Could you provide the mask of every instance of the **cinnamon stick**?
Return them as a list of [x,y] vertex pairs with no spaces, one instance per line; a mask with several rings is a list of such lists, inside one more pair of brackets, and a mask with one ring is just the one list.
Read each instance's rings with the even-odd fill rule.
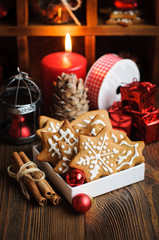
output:
[[[39,186],[40,191],[43,193],[46,198],[50,200],[51,203],[55,205],[59,203],[61,201],[61,197],[58,196],[47,181],[46,179],[43,179],[41,180],[37,182],[36,181],[38,188]],[[19,155],[24,163],[30,162],[30,160],[26,155],[25,153],[21,151],[19,154]],[[42,174],[38,172],[34,172],[33,174],[32,172],[32,176],[36,179],[38,180],[39,179],[42,177]],[[31,165],[27,168],[31,168],[35,166]]]
[[[23,175],[25,185],[39,204],[41,206],[43,206],[47,204],[47,199],[41,195],[41,194],[35,182],[29,178],[27,176],[30,176],[29,172],[28,174],[27,172],[26,176],[24,176]],[[19,170],[20,166],[21,168],[23,164],[23,162],[21,158],[17,152],[13,152],[12,157],[13,160],[15,165],[17,166],[15,167]]]

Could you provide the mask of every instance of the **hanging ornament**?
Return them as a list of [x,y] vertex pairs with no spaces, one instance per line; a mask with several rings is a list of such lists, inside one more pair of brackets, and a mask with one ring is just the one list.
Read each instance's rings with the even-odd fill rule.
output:
[[134,9],[135,8],[138,6],[137,1],[138,0],[115,0],[114,3],[115,7],[122,10]]
[[14,115],[12,119],[12,123],[9,129],[8,130],[8,135],[13,138],[22,138],[20,137],[25,138],[31,136],[31,129],[26,125],[25,118],[24,116],[16,115]]
[[92,197],[88,196],[87,194],[81,193],[79,194],[77,194],[72,200],[72,205],[75,210],[80,213],[84,213],[88,211],[91,207],[93,201]]
[[85,181],[85,177],[83,172],[77,169],[71,169],[66,175],[66,182],[72,187],[73,187],[83,184]]

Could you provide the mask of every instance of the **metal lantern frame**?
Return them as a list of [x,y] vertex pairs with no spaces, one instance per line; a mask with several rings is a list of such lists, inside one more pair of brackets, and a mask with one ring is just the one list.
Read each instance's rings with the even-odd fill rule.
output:
[[[38,87],[25,72],[21,72],[18,67],[18,74],[13,76],[6,80],[2,86],[0,94],[0,106],[4,119],[2,124],[1,127],[0,135],[2,139],[3,139],[7,142],[13,144],[26,144],[32,142],[36,139],[36,131],[38,127],[38,119],[40,115],[41,111],[40,107],[41,103],[41,92]],[[8,114],[12,116],[17,115],[19,115],[20,121],[20,137],[18,138],[11,137],[7,134],[7,130],[9,126],[10,122],[8,121],[7,116]],[[27,137],[22,137],[21,128],[22,124],[21,123],[21,117],[31,113],[32,115],[33,113],[32,124],[32,130],[33,130],[31,135]],[[30,102],[26,104],[18,104],[19,91],[26,93],[27,91]],[[9,103],[6,101],[7,97],[12,96],[10,95],[15,96],[14,102]]]

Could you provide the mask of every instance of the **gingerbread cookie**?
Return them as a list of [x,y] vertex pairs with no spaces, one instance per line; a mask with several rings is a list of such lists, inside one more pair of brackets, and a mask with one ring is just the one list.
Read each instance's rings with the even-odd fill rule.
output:
[[71,124],[77,133],[81,128],[83,129],[87,127],[90,122],[94,119],[97,114],[102,118],[103,123],[104,123],[109,127],[107,128],[112,129],[112,127],[109,117],[108,112],[106,110],[102,109],[103,110],[99,110],[91,111],[87,112],[81,115],[77,118],[71,122]]
[[117,171],[125,170],[126,169],[134,166],[143,162],[145,162],[145,160],[142,154],[143,149],[145,145],[144,142],[140,141],[132,141],[127,137],[126,136],[119,144],[119,145],[124,147],[125,149],[123,153],[116,159],[116,167]]
[[38,120],[39,126],[39,128],[43,128],[46,124],[46,123],[48,120],[52,120],[52,118],[42,115],[41,115]]
[[36,129],[36,133],[40,139],[42,137],[41,133],[44,132],[51,132],[55,133],[58,132],[58,131],[62,125],[63,123],[63,121],[59,121],[55,119],[51,118],[47,118],[49,119],[45,122],[45,126],[44,127],[37,130]]
[[73,129],[69,123],[66,119],[57,133],[49,132],[41,132],[42,136],[43,145],[43,149],[42,152],[37,155],[37,160],[40,161],[46,161],[50,162],[55,166],[59,159],[61,159],[61,154],[58,145],[58,141],[63,141],[67,143],[75,153],[77,152],[78,142],[79,136]]
[[107,125],[107,121],[102,117],[98,114],[97,114],[88,125],[85,129],[82,129],[78,131],[81,133],[89,133],[94,136],[96,136],[101,130],[105,125],[110,131],[111,137],[113,141],[113,142],[117,143],[121,142],[122,139],[126,137],[126,133],[122,131],[118,130],[115,130],[111,128],[109,128],[109,125],[108,127]]
[[57,163],[54,168],[54,171],[62,175],[64,175],[70,168],[69,164],[75,154],[71,147],[66,143],[62,141],[58,141],[59,151],[60,149],[61,154],[61,158]]
[[108,175],[116,172],[116,166],[115,161],[124,150],[124,147],[120,146],[112,141],[108,130],[107,127],[103,127],[103,129],[99,132],[97,136],[93,137],[86,136],[82,135],[80,135],[79,146],[79,152],[74,157],[70,163],[70,167],[76,168],[81,170],[85,173],[86,181],[89,182],[97,179],[102,176],[106,176]]

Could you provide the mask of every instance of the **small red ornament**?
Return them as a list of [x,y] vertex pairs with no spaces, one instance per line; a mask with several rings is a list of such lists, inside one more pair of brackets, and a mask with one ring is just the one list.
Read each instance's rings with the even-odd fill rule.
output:
[[73,187],[83,184],[85,181],[85,177],[83,172],[77,169],[71,169],[71,171],[70,169],[66,175],[66,182],[72,187]]
[[25,120],[24,116],[14,115],[14,117],[12,119],[12,123],[9,129],[8,130],[8,135],[13,138],[25,138],[31,136],[31,131],[29,127],[25,125]]
[[75,210],[80,213],[84,213],[88,211],[91,207],[92,203],[93,202],[92,197],[88,196],[87,194],[81,193],[79,194],[77,194],[72,200],[72,205]]
[[134,9],[135,8],[138,6],[137,1],[138,0],[115,0],[114,3],[115,7],[122,10]]

